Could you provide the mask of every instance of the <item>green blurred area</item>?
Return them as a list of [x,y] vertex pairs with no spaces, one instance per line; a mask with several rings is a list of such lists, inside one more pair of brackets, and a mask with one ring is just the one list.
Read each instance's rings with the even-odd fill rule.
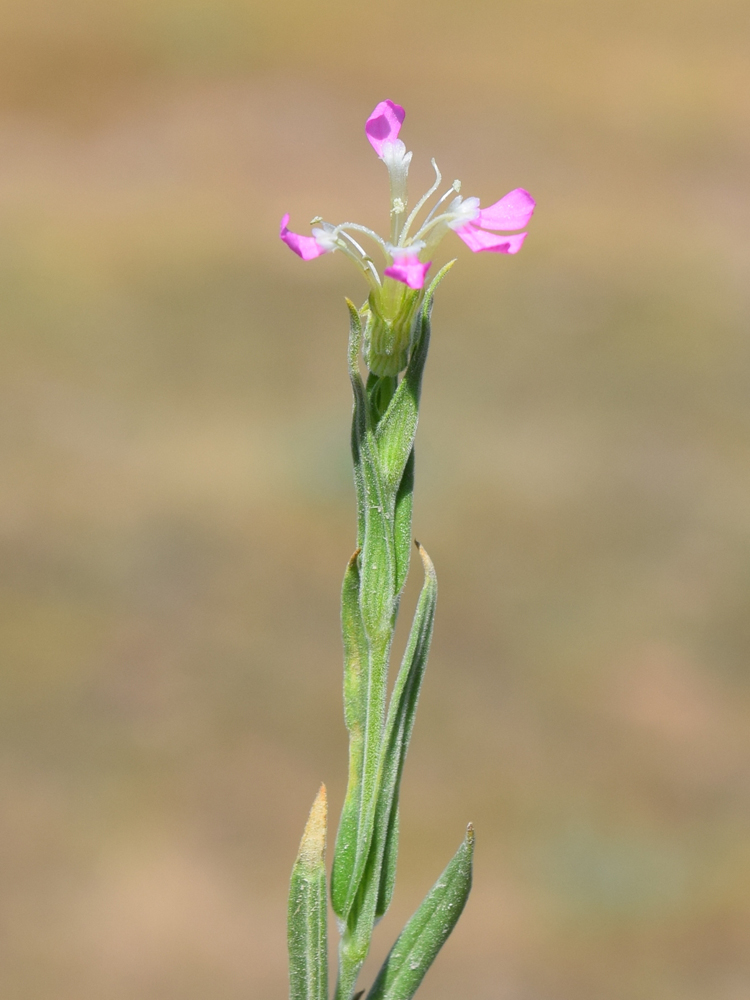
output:
[[[540,206],[521,255],[472,255],[456,240],[443,251],[459,261],[439,293],[419,438],[415,531],[436,562],[441,588],[435,641],[403,792],[401,864],[394,907],[377,932],[369,977],[473,819],[478,839],[475,891],[457,930],[420,991],[425,1000],[744,1000],[750,993],[750,337],[750,92],[746,84],[750,10],[740,0],[357,2],[5,0],[0,5],[0,408],[1,680],[0,993],[9,1000],[223,1000],[285,996],[285,896],[291,861],[319,780],[327,781],[335,815],[344,792],[346,743],[340,700],[339,582],[354,543],[343,296],[364,297],[362,279],[338,256],[303,264],[276,239],[283,212],[302,233],[312,215],[386,226],[386,177],[363,134],[365,116],[384,97],[404,104],[415,196],[430,182],[429,157],[488,204],[516,185],[530,189]],[[408,618],[419,582],[413,569],[403,613]]]

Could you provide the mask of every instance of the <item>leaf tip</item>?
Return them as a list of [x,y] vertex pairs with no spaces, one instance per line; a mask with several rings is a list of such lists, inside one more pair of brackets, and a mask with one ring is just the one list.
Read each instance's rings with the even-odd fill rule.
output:
[[469,846],[473,847],[475,839],[475,831],[473,823],[469,822],[467,826],[466,835],[466,839]]
[[427,576],[435,580],[435,570],[431,559],[427,552],[420,542],[415,539],[415,544],[418,550],[423,566],[425,572]]
[[429,286],[425,298],[425,305],[429,311],[434,294],[438,286],[457,261],[456,257],[443,266],[435,276]]
[[321,784],[320,789],[311,809],[300,845],[298,856],[300,860],[314,866],[322,862],[325,853],[327,824],[327,792],[325,784]]

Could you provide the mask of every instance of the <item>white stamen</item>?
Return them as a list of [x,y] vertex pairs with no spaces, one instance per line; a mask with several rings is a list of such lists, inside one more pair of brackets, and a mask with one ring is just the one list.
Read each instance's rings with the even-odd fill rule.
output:
[[[450,205],[448,211],[437,216],[424,224],[416,237],[422,237],[441,224],[447,228],[457,229],[476,219],[479,215],[479,199],[474,197],[463,200],[459,196]],[[428,241],[431,245],[438,242],[444,234],[439,234]]]
[[460,192],[461,186],[460,180],[455,179],[451,187],[435,204],[425,220],[423,226],[427,225],[433,217],[435,213],[442,203],[453,194]]
[[[349,255],[362,267],[366,276],[370,273],[378,286],[381,284],[380,277],[372,260],[366,253],[362,246],[352,237],[344,231],[339,231],[337,236],[349,241],[361,255],[361,259],[356,257],[349,250]],[[349,249],[340,243],[336,244],[343,250]]]
[[365,234],[378,243],[387,261],[389,261],[385,240],[372,230],[367,227],[354,223],[346,222],[338,225],[336,228],[337,233],[342,232],[347,229],[352,229]]
[[434,158],[432,158],[431,162],[436,174],[436,180],[430,188],[420,199],[408,218],[403,229],[399,240],[400,244],[404,244],[412,223],[423,206],[439,187],[442,177]]

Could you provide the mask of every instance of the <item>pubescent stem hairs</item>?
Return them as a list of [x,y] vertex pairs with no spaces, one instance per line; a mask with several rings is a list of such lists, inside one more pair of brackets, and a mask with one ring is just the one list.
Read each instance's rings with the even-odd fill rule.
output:
[[[412,155],[398,137],[406,113],[391,100],[377,105],[365,124],[366,137],[388,170],[390,185],[389,240],[357,223],[332,224],[315,217],[310,237],[289,231],[287,214],[281,221],[280,238],[305,261],[338,250],[355,263],[369,285],[368,299],[360,309],[348,302],[350,324],[348,366],[354,400],[351,441],[357,509],[357,544],[343,577],[341,612],[344,659],[344,716],[349,735],[348,783],[334,848],[329,893],[339,932],[338,971],[334,1000],[351,1000],[365,992],[356,988],[376,924],[388,909],[394,890],[398,847],[400,786],[432,635],[437,593],[436,573],[425,548],[416,543],[425,576],[407,642],[389,700],[387,696],[392,641],[411,554],[414,451],[423,374],[429,347],[434,292],[453,262],[442,268],[427,289],[424,284],[437,245],[452,230],[473,250],[515,254],[521,248],[535,204],[527,191],[518,187],[484,210],[476,197],[462,198],[457,180],[426,210],[443,181],[434,159],[435,181],[408,214],[407,178]],[[312,808],[291,877],[288,920],[291,1000],[328,1000],[326,853],[327,803],[323,785]],[[460,916],[471,888],[474,833],[470,823],[460,847],[393,945],[367,995],[367,1000],[410,1000]],[[385,259],[382,275],[361,243],[368,239]],[[368,370],[363,378],[360,358]]]

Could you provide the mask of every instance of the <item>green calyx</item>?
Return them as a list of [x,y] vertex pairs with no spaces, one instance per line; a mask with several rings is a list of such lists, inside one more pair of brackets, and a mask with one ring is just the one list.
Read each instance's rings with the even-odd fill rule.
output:
[[421,289],[412,289],[387,277],[382,287],[371,292],[364,310],[363,353],[368,369],[376,376],[397,376],[406,366],[419,319],[423,293]]

